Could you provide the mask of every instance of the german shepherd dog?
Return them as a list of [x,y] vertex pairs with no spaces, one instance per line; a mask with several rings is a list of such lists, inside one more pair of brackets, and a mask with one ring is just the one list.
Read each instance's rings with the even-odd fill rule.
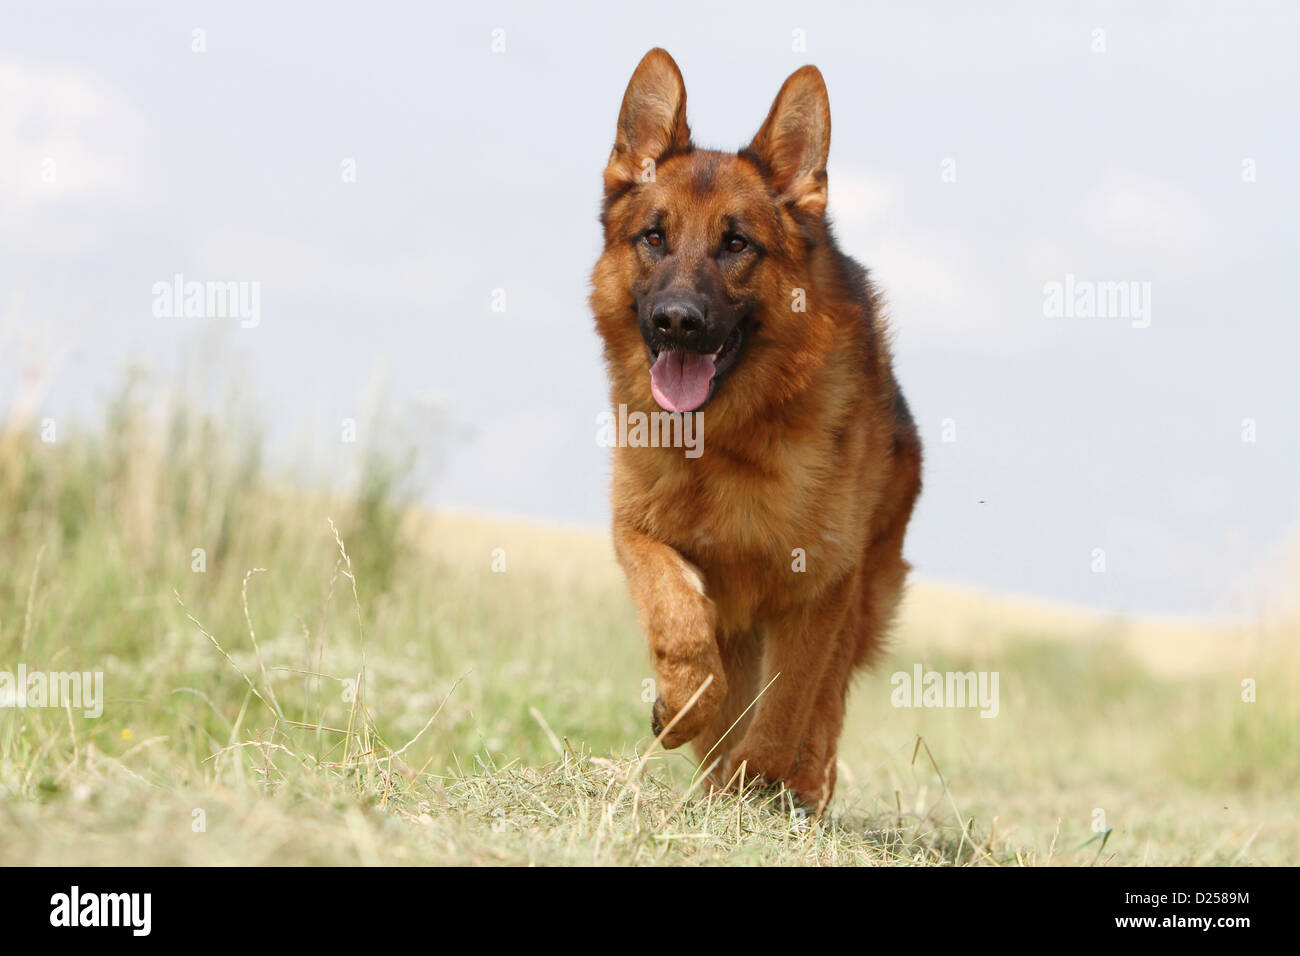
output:
[[826,216],[830,105],[821,72],[807,65],[788,77],[752,143],[735,153],[695,148],[686,122],[684,79],[668,52],[653,48],[639,64],[626,89],[604,181],[604,249],[594,269],[591,302],[616,405],[640,413],[699,413],[708,428],[698,457],[670,447],[616,447],[613,460],[612,501],[614,546],[653,655],[659,683],[650,725],[668,749],[690,741],[718,787],[754,778],[785,787],[805,806],[821,814],[835,789],[837,748],[851,675],[880,649],[896,609],[908,567],[902,556],[903,537],[920,487],[921,448],[914,422],[892,372],[881,299],[862,267],[838,249]]

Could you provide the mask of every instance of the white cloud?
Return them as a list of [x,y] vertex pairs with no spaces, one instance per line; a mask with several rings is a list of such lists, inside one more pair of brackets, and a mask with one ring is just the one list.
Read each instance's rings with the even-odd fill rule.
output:
[[335,298],[359,301],[371,306],[412,305],[430,308],[461,294],[465,284],[478,271],[475,262],[467,257],[451,257],[434,251],[409,253],[383,262],[365,262],[344,256],[334,250],[292,237],[257,234],[224,233],[201,242],[196,249],[196,267],[204,274],[186,277],[264,282],[277,297]]
[[903,184],[894,180],[841,168],[832,171],[830,182],[830,209],[841,248],[871,270],[874,282],[884,291],[891,323],[905,342],[956,345],[986,351],[1018,351],[1032,346],[1050,333],[1036,308],[1044,271],[1034,265],[1035,247],[1028,245],[1003,250],[984,237],[950,225],[934,229],[905,228]]
[[1217,260],[1222,261],[1230,252],[1234,242],[1226,226],[1218,221],[1188,193],[1175,184],[1125,173],[1111,177],[1090,191],[1072,207],[1073,217],[1084,224],[1091,242],[1106,258],[1131,263],[1131,268],[1158,270],[1165,275],[1174,272],[1190,274]]
[[1097,280],[1140,280],[1185,278],[1229,257],[1235,245],[1228,229],[1177,185],[1120,173],[1061,202],[1058,214],[1046,219],[1057,226],[1017,235],[1008,231],[1007,223],[905,223],[903,186],[900,182],[850,169],[835,169],[830,179],[830,208],[842,248],[871,269],[890,306],[891,321],[907,342],[925,342],[999,353],[1018,352],[1039,347],[1059,330],[1041,316],[1042,288],[1047,281],[1061,279],[1066,273]]
[[829,173],[829,214],[835,224],[850,223],[886,224],[893,228],[901,228],[903,209],[903,189],[900,183],[883,177],[832,167]]
[[149,157],[150,127],[138,111],[108,84],[88,74],[0,60],[0,155],[0,205],[7,215],[0,216],[0,249],[31,255],[63,256],[98,246],[126,210],[138,210],[150,201],[154,177]]
[[[363,261],[347,257],[333,248],[287,235],[253,234],[225,232],[197,241],[194,268],[202,272],[186,278],[261,281],[278,297],[329,298],[363,302],[371,306],[413,306],[437,311],[451,301],[467,300],[470,313],[487,321],[586,329],[590,320],[586,303],[580,298],[570,303],[535,283],[510,281],[508,273],[484,269],[482,258],[432,249],[415,250],[386,261]],[[489,309],[495,288],[505,288],[506,312],[496,314]]]

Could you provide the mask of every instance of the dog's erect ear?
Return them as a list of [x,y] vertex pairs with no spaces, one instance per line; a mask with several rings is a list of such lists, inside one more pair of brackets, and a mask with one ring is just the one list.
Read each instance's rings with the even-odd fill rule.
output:
[[628,183],[649,181],[654,178],[655,164],[668,150],[689,147],[690,133],[685,117],[686,93],[681,73],[672,57],[664,49],[654,48],[644,56],[630,80],[622,102],[615,143],[604,177],[607,194]]
[[827,202],[827,183],[826,168],[830,139],[830,115],[828,95],[822,75],[815,66],[807,65],[793,73],[782,86],[765,121],[748,148],[761,159],[781,200],[817,216],[824,215]]

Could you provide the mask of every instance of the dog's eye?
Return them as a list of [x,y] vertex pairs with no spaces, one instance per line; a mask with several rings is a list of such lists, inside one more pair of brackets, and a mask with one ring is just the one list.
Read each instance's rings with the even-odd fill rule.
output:
[[748,243],[744,238],[737,235],[732,235],[724,238],[724,247],[727,252],[735,254],[741,252],[748,247]]
[[646,233],[644,238],[647,244],[655,248],[661,248],[664,242],[664,237],[662,231],[658,230],[651,230]]

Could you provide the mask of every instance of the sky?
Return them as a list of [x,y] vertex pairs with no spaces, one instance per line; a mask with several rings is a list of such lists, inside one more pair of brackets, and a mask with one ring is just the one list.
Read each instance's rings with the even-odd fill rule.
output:
[[[829,207],[842,248],[866,265],[889,300],[897,371],[926,443],[925,485],[905,549],[920,575],[1124,612],[1227,616],[1250,613],[1278,589],[1300,538],[1300,326],[1295,291],[1300,155],[1300,8],[1292,4],[1116,3],[701,4],[41,3],[8,8],[0,35],[0,412],[35,392],[34,419],[94,419],[129,365],[143,363],[191,383],[225,363],[284,466],[328,471],[341,455],[340,421],[364,416],[378,391],[440,467],[426,494],[435,505],[606,526],[609,452],[595,440],[608,389],[586,296],[598,252],[601,176],[627,80],[646,49],[666,47],[684,73],[696,144],[733,150],[752,138],[786,75],[809,61],[824,72],[832,108]],[[179,274],[189,281],[243,283],[258,294],[257,322],[160,308],[157,289]],[[1110,288],[1128,296],[1107,306],[1075,297]],[[1053,308],[1056,293],[1079,308]]]

